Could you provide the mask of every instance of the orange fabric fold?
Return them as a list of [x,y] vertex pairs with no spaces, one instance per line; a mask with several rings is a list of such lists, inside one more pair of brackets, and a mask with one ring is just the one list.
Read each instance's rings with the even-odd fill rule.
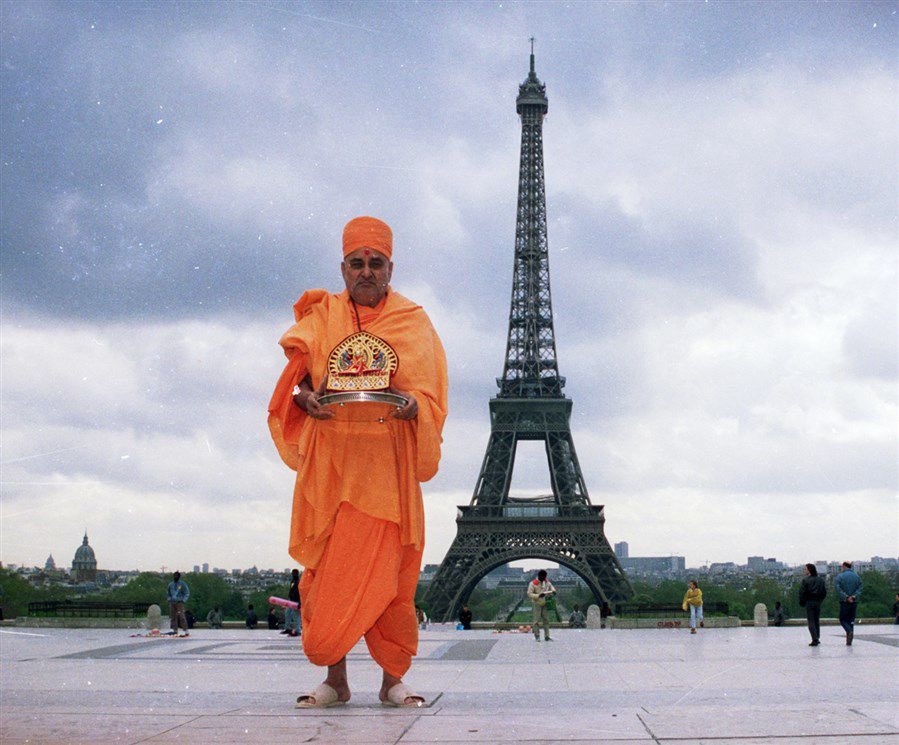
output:
[[272,436],[284,463],[297,470],[289,545],[290,555],[306,568],[314,568],[320,560],[341,504],[346,502],[371,517],[392,522],[398,526],[401,545],[424,546],[424,518],[420,483],[431,479],[437,472],[447,407],[447,379],[445,355],[441,344],[423,308],[390,290],[379,314],[365,308],[363,328],[387,341],[398,354],[399,364],[392,385],[415,396],[419,408],[416,420],[402,421],[387,417],[383,423],[311,419],[292,402],[292,387],[308,374],[317,390],[326,373],[327,356],[339,342],[356,331],[356,319],[347,291],[336,295],[316,290],[305,293],[295,305],[296,324],[279,340],[289,359],[269,403],[269,425]]
[[344,503],[339,509],[334,529],[318,567],[304,571],[300,586],[303,620],[303,649],[312,664],[324,666],[336,664],[347,654],[363,635],[373,659],[390,674],[401,678],[409,668],[418,646],[418,630],[414,607],[414,596],[419,574],[422,551],[412,546],[400,546],[398,526],[393,522],[374,519]]

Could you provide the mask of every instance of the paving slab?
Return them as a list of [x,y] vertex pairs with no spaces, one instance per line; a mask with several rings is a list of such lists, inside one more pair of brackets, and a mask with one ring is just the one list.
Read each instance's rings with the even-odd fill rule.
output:
[[820,647],[809,649],[807,632],[802,627],[706,629],[694,636],[683,630],[557,630],[554,641],[536,643],[530,634],[455,631],[451,626],[435,625],[421,634],[419,654],[405,680],[427,699],[424,708],[389,709],[376,700],[381,674],[361,643],[347,657],[353,699],[345,706],[322,710],[295,710],[294,699],[320,682],[323,672],[307,663],[298,641],[268,630],[197,630],[187,639],[133,637],[124,629],[0,629],[0,743],[243,743],[272,741],[416,745],[427,743],[567,743],[765,745],[861,743],[899,745],[899,627],[860,625],[854,645],[847,647],[838,628],[825,628]]

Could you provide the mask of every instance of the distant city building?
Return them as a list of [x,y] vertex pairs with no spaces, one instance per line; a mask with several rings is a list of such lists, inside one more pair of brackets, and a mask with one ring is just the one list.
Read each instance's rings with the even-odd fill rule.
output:
[[72,578],[77,583],[82,583],[95,582],[97,575],[97,562],[93,548],[89,545],[87,533],[84,534],[82,545],[76,550],[72,565]]
[[194,565],[193,569],[193,573],[197,574],[200,573],[200,566],[198,565]]
[[[505,564],[493,570],[483,577],[478,584],[486,589],[492,589],[499,586],[522,585],[526,582],[525,571],[522,567],[515,567]],[[435,573],[438,565],[427,565],[434,567]]]
[[765,558],[761,556],[750,556],[747,560],[746,569],[751,572],[767,572],[781,570],[784,565],[775,558]]
[[202,572],[205,573],[209,573],[209,564],[207,563],[203,563],[202,566]]
[[623,541],[614,544],[614,552],[616,556],[620,559],[625,559],[629,557],[629,544]]
[[669,556],[667,557],[618,557],[625,572],[635,575],[647,575],[656,574],[667,575],[685,572],[685,556]]
[[51,553],[47,559],[45,563],[45,567],[44,567],[46,571],[56,571],[56,566],[55,561]]
[[733,562],[713,562],[709,568],[709,574],[716,573],[733,572],[737,571],[737,565]]

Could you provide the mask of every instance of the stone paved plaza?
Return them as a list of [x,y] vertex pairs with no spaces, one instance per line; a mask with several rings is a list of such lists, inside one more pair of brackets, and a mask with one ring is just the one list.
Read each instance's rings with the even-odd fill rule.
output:
[[422,633],[419,654],[406,681],[427,698],[426,708],[398,710],[379,706],[376,694],[381,676],[361,644],[347,658],[354,698],[348,705],[324,710],[295,710],[295,696],[312,688],[323,676],[305,661],[299,643],[273,631],[197,630],[187,639],[131,637],[132,631],[121,629],[47,629],[16,627],[0,629],[0,743],[399,743],[695,743],[796,745],[899,742],[899,626],[859,626],[854,646],[846,647],[839,627],[824,627],[821,648],[809,649],[807,632],[800,627],[707,629],[692,637],[687,630],[557,630],[556,641],[536,643],[531,635],[482,631],[461,632],[441,625]]

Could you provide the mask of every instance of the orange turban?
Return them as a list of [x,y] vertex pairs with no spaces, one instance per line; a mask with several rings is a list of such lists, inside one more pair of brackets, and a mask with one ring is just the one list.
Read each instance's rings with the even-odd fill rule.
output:
[[390,261],[392,254],[392,231],[387,224],[373,217],[364,216],[352,219],[346,225],[343,232],[343,253],[344,257],[360,248],[366,247],[380,252]]

